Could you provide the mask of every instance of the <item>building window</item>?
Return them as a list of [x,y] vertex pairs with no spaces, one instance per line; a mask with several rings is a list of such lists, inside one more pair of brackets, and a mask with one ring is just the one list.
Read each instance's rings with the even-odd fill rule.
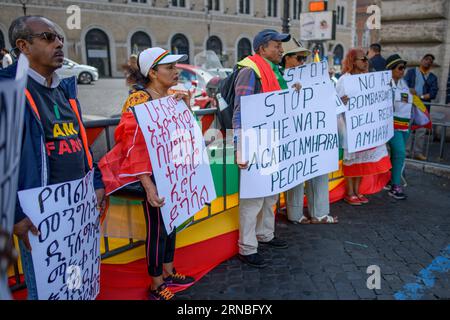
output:
[[219,11],[221,10],[220,5],[221,0],[208,0],[207,3],[209,12],[210,11]]
[[174,7],[186,7],[186,1],[184,0],[171,0],[171,5]]
[[333,51],[333,59],[334,65],[341,65],[344,57],[344,50],[342,46],[343,45],[337,44],[339,45],[336,45]]
[[4,36],[1,30],[0,31],[0,49],[5,48],[6,48],[6,46]]
[[242,14],[250,14],[250,0],[239,0],[239,13]]
[[293,0],[292,6],[293,14],[293,16],[292,14],[294,20],[300,20],[300,16],[302,9],[302,1],[300,0]]
[[337,8],[336,12],[337,14],[337,24],[340,25],[345,25],[345,6],[341,5],[338,5]]
[[111,77],[111,61],[110,52],[109,39],[106,33],[99,29],[92,29],[86,34],[85,38],[86,48],[87,64],[97,68],[100,76]]
[[361,45],[362,47],[367,48],[370,46],[371,42],[371,38],[370,29],[369,30],[367,26],[365,26],[362,36],[362,40]]
[[276,0],[267,0],[267,16],[270,17],[277,17],[278,15],[278,1]]
[[450,103],[450,70],[449,68],[449,73],[447,85],[447,94],[446,103]]
[[131,3],[145,3],[143,4],[147,3],[147,0],[130,0]]
[[189,50],[190,52],[188,39],[182,34],[177,34],[172,38],[171,45],[171,50],[173,54],[184,54],[188,55],[188,59],[185,63],[189,64]]
[[243,59],[252,54],[252,48],[250,40],[249,40],[246,38],[242,38],[238,43],[238,48],[237,53],[238,61],[242,60]]
[[219,58],[221,57],[222,53],[222,49],[223,49],[222,45],[222,41],[216,36],[211,36],[207,41],[206,46],[206,50],[211,50],[215,52]]
[[145,32],[139,31],[135,33],[134,33],[131,38],[131,53],[133,54],[137,54],[148,48],[152,47],[152,44],[151,39]]

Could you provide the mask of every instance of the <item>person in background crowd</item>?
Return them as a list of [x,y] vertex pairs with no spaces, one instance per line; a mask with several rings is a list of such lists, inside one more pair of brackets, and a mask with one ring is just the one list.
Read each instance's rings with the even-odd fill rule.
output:
[[138,69],[137,64],[137,55],[133,54],[128,58],[128,59],[127,63],[122,65],[122,69],[123,69],[126,81],[126,83],[128,87],[131,87],[135,84],[128,81],[130,79],[129,74],[130,70],[136,70]]
[[381,45],[377,43],[375,43],[370,45],[368,52],[369,64],[369,71],[371,72],[380,71],[384,71],[386,67],[386,61],[381,55]]
[[[328,174],[316,177],[306,182],[309,213],[308,215],[303,215],[304,193],[304,182],[288,191],[287,192],[287,216],[289,221],[294,224],[308,224],[312,223],[316,224],[323,223],[333,224],[338,222],[337,217],[333,217],[329,215],[330,211],[328,183]],[[285,52],[282,61],[282,65],[285,69],[294,68],[302,65],[306,62],[307,57],[311,55],[311,51],[302,47],[294,40],[287,43],[283,46]]]
[[[241,145],[241,97],[258,93],[276,91],[289,88],[279,68],[284,53],[282,43],[290,40],[291,36],[287,34],[281,34],[274,30],[266,29],[257,34],[254,39],[253,46],[256,54],[246,58],[237,64],[240,69],[235,82],[235,95],[233,119],[233,127],[235,136],[236,160],[239,168],[243,170],[248,168],[248,162],[243,162],[240,155]],[[252,199],[240,199],[239,214],[240,225],[239,230],[239,258],[245,263],[253,267],[262,268],[268,264],[258,252],[258,244],[268,245],[277,248],[287,248],[287,242],[274,236],[275,226],[275,218],[273,207],[277,201],[278,195]]]
[[[341,143],[344,150],[343,167],[343,171],[346,181],[346,196],[343,200],[351,205],[359,206],[370,202],[359,190],[362,176],[373,175],[388,172],[391,168],[390,158],[385,144],[378,147],[363,151],[353,153],[349,153],[345,134],[343,134],[344,139]],[[362,49],[358,49],[352,48],[347,54],[343,63],[343,74],[339,79],[336,88],[337,93],[346,105],[349,100],[344,85],[344,79],[352,75],[362,74],[368,72],[368,58],[364,53]],[[345,130],[345,120],[340,127],[340,131]]]
[[[438,85],[438,77],[433,73],[431,71],[435,58],[433,54],[426,54],[422,59],[419,67],[413,68],[408,70],[404,78],[410,89],[412,89],[412,94],[419,96],[421,100],[425,103],[426,108],[430,113],[430,104],[437,96],[439,90]],[[421,128],[416,130],[415,131],[415,141],[414,146],[410,146],[411,153],[414,155],[415,159],[424,161],[428,158],[424,155],[425,149],[425,136],[427,129],[425,128]]]
[[[96,165],[93,161],[82,119],[80,105],[76,95],[77,91],[75,78],[60,79],[55,71],[62,67],[64,58],[63,48],[64,38],[57,33],[55,24],[46,18],[39,16],[23,16],[14,20],[9,29],[9,41],[15,46],[16,56],[23,53],[28,59],[30,64],[26,92],[26,104],[25,108],[23,140],[19,170],[18,191],[50,185],[83,178],[88,172],[94,168],[94,186],[101,215],[105,207],[105,192],[100,171],[96,169]],[[18,237],[23,269],[28,292],[28,298],[32,300],[38,299],[35,274],[29,239],[30,234],[37,236],[38,230],[24,213],[17,200],[15,217],[14,234]],[[16,78],[17,62],[9,67],[0,71],[0,79]],[[54,131],[62,125],[75,128],[70,135],[55,136]]]
[[[152,168],[144,137],[136,121],[131,108],[140,104],[169,96],[169,89],[178,83],[179,72],[175,62],[187,60],[187,55],[172,55],[169,51],[156,47],[144,50],[138,55],[136,69],[133,64],[129,64],[127,82],[132,84],[132,89],[123,107],[121,120],[115,132],[116,146],[100,160],[100,165],[108,194],[134,182],[140,183],[143,201],[142,202],[147,229],[146,252],[147,271],[152,279],[148,294],[150,300],[171,300],[175,297],[169,287],[176,286],[187,286],[193,283],[196,279],[177,273],[173,265],[175,250],[176,230],[167,235],[160,208],[165,205],[165,199],[159,196],[155,180],[152,174]],[[183,99],[189,107],[190,96],[178,93],[174,95],[177,100]]]
[[10,54],[9,50],[6,49],[6,48],[2,48],[4,49],[1,49],[2,59],[2,68],[4,68],[4,69],[13,64],[13,60]]
[[336,68],[332,66],[332,67],[329,68],[329,74],[330,78],[334,85],[335,87],[338,81],[338,78],[336,76]]

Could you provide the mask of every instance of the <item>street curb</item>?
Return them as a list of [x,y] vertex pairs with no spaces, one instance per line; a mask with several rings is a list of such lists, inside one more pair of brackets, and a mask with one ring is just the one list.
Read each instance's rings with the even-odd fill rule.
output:
[[444,165],[435,163],[431,163],[415,160],[410,159],[406,159],[406,166],[409,168],[422,171],[431,174],[449,179],[450,179],[450,166],[448,165]]

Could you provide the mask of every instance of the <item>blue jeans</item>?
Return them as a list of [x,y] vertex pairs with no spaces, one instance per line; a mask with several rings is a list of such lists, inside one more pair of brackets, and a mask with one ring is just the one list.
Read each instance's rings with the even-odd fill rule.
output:
[[19,245],[21,257],[23,273],[24,273],[26,286],[28,291],[28,300],[38,300],[37,288],[34,268],[31,253],[26,248],[23,242],[19,239]]

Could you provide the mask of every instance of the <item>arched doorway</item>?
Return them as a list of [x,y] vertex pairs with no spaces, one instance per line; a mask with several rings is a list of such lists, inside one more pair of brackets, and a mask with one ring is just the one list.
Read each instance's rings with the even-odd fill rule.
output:
[[206,46],[206,50],[211,50],[215,52],[219,58],[221,57],[223,49],[222,42],[217,36],[211,36],[207,41]]
[[189,59],[190,61],[189,54],[190,51],[189,46],[189,42],[187,38],[182,34],[177,34],[175,35],[174,35],[171,41],[171,49],[172,53],[177,54],[183,54],[188,55],[188,60],[183,63],[189,64]]
[[344,50],[342,45],[338,44],[339,45],[336,45],[333,51],[333,59],[334,65],[341,65],[344,58]]
[[0,49],[5,48],[6,48],[6,45],[4,36],[2,31],[0,29]]
[[237,53],[238,61],[239,61],[252,54],[252,46],[250,40],[249,40],[246,38],[242,38],[238,43]]
[[146,49],[152,47],[152,44],[151,39],[145,32],[139,31],[133,34],[131,38],[131,44],[130,42],[131,48],[131,54],[137,54]]
[[92,29],[85,36],[86,49],[87,65],[93,66],[97,68],[100,76],[105,77],[111,77],[111,57],[110,52],[109,39],[106,33],[99,29]]

